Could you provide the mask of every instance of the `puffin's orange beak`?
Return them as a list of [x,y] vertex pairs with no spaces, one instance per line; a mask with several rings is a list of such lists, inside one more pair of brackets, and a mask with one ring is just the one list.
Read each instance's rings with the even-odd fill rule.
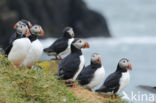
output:
[[27,33],[26,35],[28,38],[31,34],[29,29],[27,29]]
[[129,70],[132,70],[132,66],[133,65],[129,64]]
[[14,25],[14,29],[16,29],[16,27],[17,23],[15,24]]
[[102,61],[100,56],[96,61],[99,63],[103,62]]
[[32,24],[30,23],[31,28],[32,26]]
[[41,33],[40,37],[41,36],[44,36],[44,30],[42,28]]
[[32,24],[30,22],[30,27],[32,27]]
[[83,46],[81,47],[84,48],[90,48],[90,46],[88,42],[85,42]]

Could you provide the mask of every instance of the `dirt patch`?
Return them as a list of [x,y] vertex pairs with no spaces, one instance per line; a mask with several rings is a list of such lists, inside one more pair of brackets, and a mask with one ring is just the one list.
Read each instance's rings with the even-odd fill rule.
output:
[[115,99],[112,100],[111,97],[112,96],[97,94],[99,93],[95,93],[89,90],[82,87],[78,87],[78,89],[72,89],[74,93],[75,97],[76,95],[77,97],[82,99],[83,100],[89,101],[91,103],[106,103],[108,101],[112,101],[112,102],[113,103],[114,100],[115,102],[117,100],[118,102],[119,98]]

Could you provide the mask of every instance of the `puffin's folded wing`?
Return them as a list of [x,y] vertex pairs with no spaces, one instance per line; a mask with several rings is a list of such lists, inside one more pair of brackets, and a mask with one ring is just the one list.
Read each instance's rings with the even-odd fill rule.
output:
[[59,65],[59,69],[58,73],[59,75],[63,75],[63,77],[64,79],[73,77],[78,70],[79,68],[80,61],[79,57],[77,57],[74,55],[69,55],[63,59]]
[[56,40],[49,48],[58,53],[59,53],[65,50],[68,46],[68,40],[63,39],[65,38],[61,38],[57,40]]
[[106,93],[110,92],[114,93],[117,92],[118,88],[119,90],[119,84],[120,86],[119,82],[120,78],[120,74],[116,72],[114,73],[113,73],[107,77],[103,85],[100,89],[96,90],[96,92],[102,92]]
[[113,73],[107,77],[104,83],[105,86],[111,88],[117,88],[119,85],[119,83],[121,76],[119,73],[115,72],[116,73]]
[[91,69],[91,66],[87,66],[89,67],[84,68],[80,74],[79,73],[78,80],[81,85],[85,85],[89,83],[93,77],[95,75],[93,75],[95,70]]
[[8,55],[11,50],[12,46],[12,44],[10,44],[3,50],[5,51],[5,55]]

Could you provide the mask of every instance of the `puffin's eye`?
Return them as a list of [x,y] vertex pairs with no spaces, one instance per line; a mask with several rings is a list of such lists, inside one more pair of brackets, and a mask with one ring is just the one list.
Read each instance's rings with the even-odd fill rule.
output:
[[81,43],[83,41],[78,41]]
[[123,61],[124,64],[126,61]]

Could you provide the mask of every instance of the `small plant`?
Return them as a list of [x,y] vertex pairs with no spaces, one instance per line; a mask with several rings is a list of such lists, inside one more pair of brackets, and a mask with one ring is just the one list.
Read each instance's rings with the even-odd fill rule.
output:
[[5,57],[1,55],[3,54],[0,54],[0,68],[6,68],[6,67],[11,65],[11,62]]

